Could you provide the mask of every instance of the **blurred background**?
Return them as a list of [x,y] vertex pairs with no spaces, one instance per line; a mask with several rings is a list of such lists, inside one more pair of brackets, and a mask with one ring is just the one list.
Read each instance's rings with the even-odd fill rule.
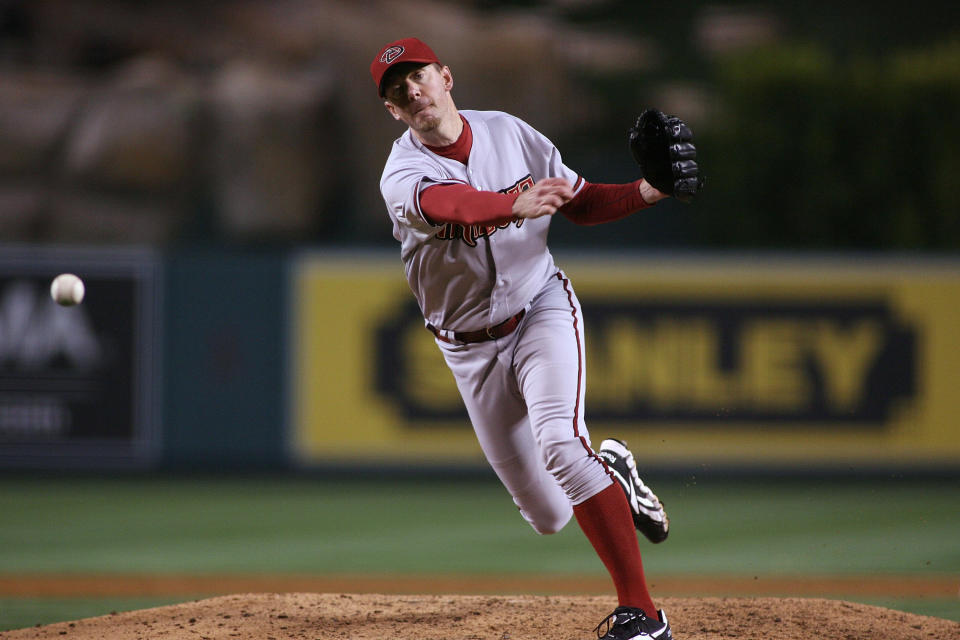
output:
[[[418,36],[453,70],[458,108],[507,110],[552,138],[569,166],[593,182],[627,182],[638,177],[625,140],[636,115],[650,105],[685,118],[695,134],[707,188],[693,206],[668,201],[615,224],[584,228],[557,217],[550,231],[555,257],[575,282],[586,315],[588,355],[587,416],[595,442],[609,435],[626,437],[676,521],[673,550],[651,561],[662,575],[763,575],[896,576],[901,592],[873,594],[874,600],[959,620],[960,442],[955,381],[960,378],[960,221],[955,177],[960,170],[960,12],[955,3],[629,2],[615,0],[219,1],[0,1],[0,629],[231,589],[237,584],[108,590],[59,588],[69,576],[194,574],[403,575],[437,572],[581,576],[603,574],[574,531],[556,542],[531,541],[481,458],[458,396],[408,290],[377,183],[391,143],[403,131],[378,101],[368,68],[383,43]],[[87,299],[77,308],[57,308],[47,294],[53,276],[74,271],[86,281]],[[449,518],[450,548],[446,556],[422,522]],[[837,594],[784,585],[763,594]],[[467,564],[457,548],[492,540]],[[462,512],[464,494],[486,510]],[[380,532],[384,510],[390,514],[391,537]],[[838,595],[870,599],[848,585]],[[674,593],[717,593],[681,586]]]
[[507,1],[323,2],[316,0],[133,3],[90,0],[5,2],[0,5],[0,151],[0,232],[6,241],[143,244],[161,246],[393,245],[377,186],[389,143],[401,133],[373,92],[368,65],[382,44],[411,33],[426,39],[455,73],[455,97],[460,108],[503,109],[529,121],[556,142],[569,165],[593,181],[628,180],[636,174],[625,145],[626,132],[641,108],[652,105],[685,118],[696,133],[710,187],[697,207],[665,207],[617,226],[583,235],[558,224],[555,241],[638,247],[781,249],[956,250],[960,237],[952,179],[957,170],[958,8],[947,2],[796,3],[706,2],[639,3],[604,0]]

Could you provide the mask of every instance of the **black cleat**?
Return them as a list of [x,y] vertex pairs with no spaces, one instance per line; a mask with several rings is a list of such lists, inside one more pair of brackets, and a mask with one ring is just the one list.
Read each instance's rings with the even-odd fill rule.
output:
[[618,607],[597,626],[595,630],[599,640],[673,640],[671,629],[665,613],[661,610],[658,611],[658,619],[654,620],[648,617],[642,609],[626,607]]
[[606,439],[601,444],[598,454],[604,461],[624,491],[630,506],[635,526],[647,539],[654,543],[662,542],[667,538],[669,531],[669,521],[662,504],[657,497],[643,482],[639,477],[633,455],[627,447],[625,442],[615,439]]

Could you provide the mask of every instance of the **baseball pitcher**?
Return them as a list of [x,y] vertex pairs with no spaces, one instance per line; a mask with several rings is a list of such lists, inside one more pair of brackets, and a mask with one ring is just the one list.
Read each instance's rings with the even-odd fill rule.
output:
[[658,498],[639,478],[634,458],[623,441],[609,439],[593,450],[585,420],[584,327],[580,304],[568,277],[557,267],[546,244],[551,217],[559,212],[577,224],[590,225],[618,220],[670,196],[689,203],[703,186],[688,126],[653,109],[643,113],[630,133],[629,144],[644,178],[628,184],[591,183],[565,165],[553,143],[522,120],[504,112],[458,110],[452,98],[453,74],[426,44],[415,38],[406,38],[382,46],[369,67],[387,112],[408,128],[392,145],[380,185],[409,285],[455,379],[482,450],[527,522],[540,534],[557,533],[573,516],[611,575],[619,605],[595,630],[602,640],[673,639],[666,615],[655,606],[646,584],[636,530],[655,543],[666,539],[669,521]]

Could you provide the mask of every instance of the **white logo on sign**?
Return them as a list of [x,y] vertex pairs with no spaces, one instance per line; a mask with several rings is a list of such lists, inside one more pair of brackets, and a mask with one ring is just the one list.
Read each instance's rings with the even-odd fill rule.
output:
[[13,281],[0,294],[0,365],[8,363],[28,369],[39,369],[50,364],[55,358],[62,357],[73,367],[80,370],[90,370],[96,368],[102,360],[102,350],[83,306],[68,308],[58,307],[44,291],[28,281]]

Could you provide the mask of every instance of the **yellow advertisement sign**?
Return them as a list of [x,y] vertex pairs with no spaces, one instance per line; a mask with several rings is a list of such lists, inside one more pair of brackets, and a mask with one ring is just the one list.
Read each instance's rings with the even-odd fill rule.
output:
[[[953,387],[960,371],[957,331],[960,327],[960,268],[957,264],[715,258],[606,260],[582,258],[561,261],[582,302],[586,330],[587,382],[586,419],[594,440],[617,435],[663,464],[812,465],[863,464],[960,464],[960,429],[954,417],[958,404]],[[391,254],[346,260],[306,255],[295,268],[292,419],[294,452],[307,464],[357,459],[388,460],[399,464],[480,462],[480,454],[455,385],[403,279],[399,258]]]

